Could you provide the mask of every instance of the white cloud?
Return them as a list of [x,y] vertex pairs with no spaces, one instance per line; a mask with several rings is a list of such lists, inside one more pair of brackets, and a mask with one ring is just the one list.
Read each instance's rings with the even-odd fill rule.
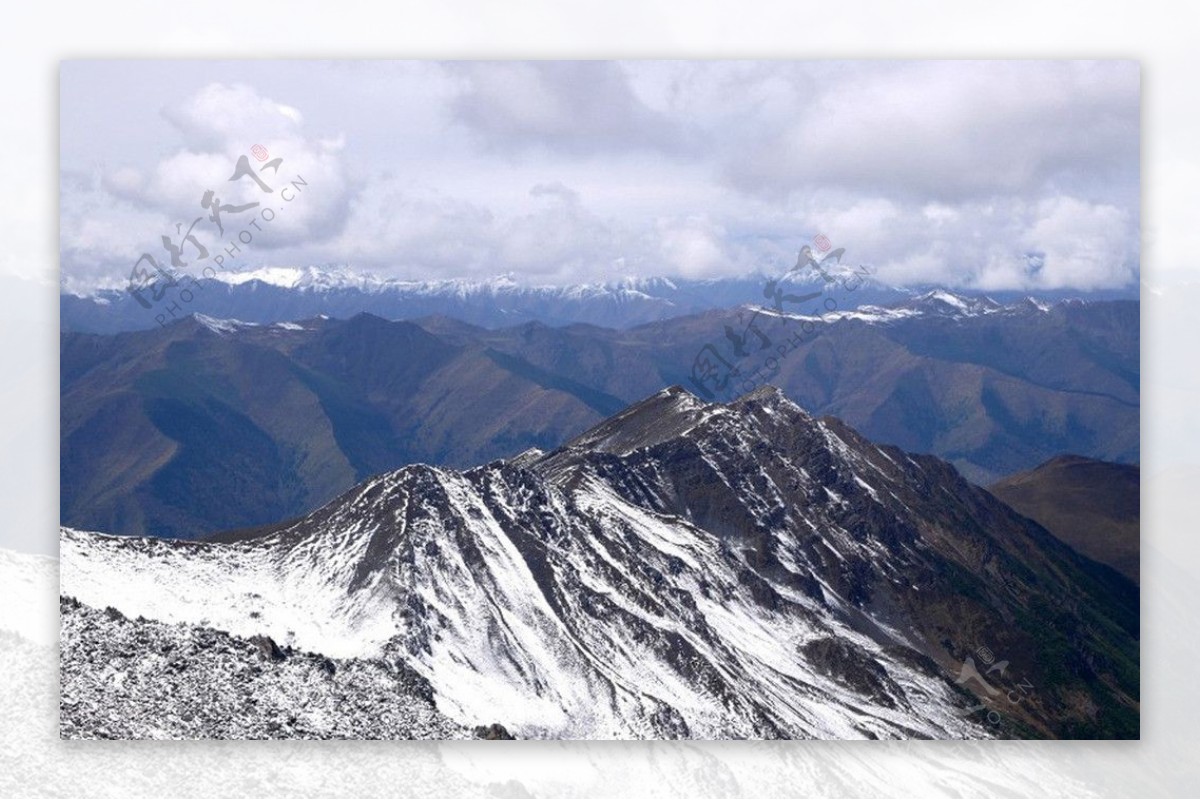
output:
[[1028,251],[1042,253],[1040,261],[1044,262],[1038,271],[1036,283],[1047,288],[1069,287],[1082,285],[1115,286],[1124,285],[1136,279],[1137,232],[1128,213],[1110,205],[1092,204],[1071,197],[1058,197],[1041,202],[1023,240]]
[[703,277],[721,272],[730,262],[723,243],[727,233],[720,225],[705,217],[700,216],[677,220],[659,220],[657,231],[661,252],[666,263],[672,267],[672,272],[687,277]]
[[624,66],[616,62],[592,61],[546,62],[512,62],[455,62],[446,66],[460,81],[460,92],[451,103],[454,118],[477,134],[486,146],[499,149],[549,149],[583,154],[608,151],[627,151],[632,148],[667,148],[679,134],[671,118],[647,107],[632,89]]
[[[140,166],[125,164],[97,174],[99,185],[82,188],[91,179],[78,175],[64,183],[63,263],[65,272],[94,272],[99,280],[109,284],[115,267],[123,278],[143,251],[163,261],[170,258],[159,242],[167,234],[177,245],[189,229],[211,254],[234,239],[265,207],[276,213],[268,232],[252,232],[256,251],[301,246],[328,238],[342,227],[349,190],[341,158],[343,139],[314,137],[303,130],[301,114],[296,108],[261,97],[248,87],[211,84],[181,102],[162,109],[180,137],[176,150]],[[238,212],[228,210],[220,215],[223,233],[210,218],[211,211],[202,206],[202,199],[209,189],[220,206],[250,207]],[[232,180],[239,157],[245,157],[253,175]],[[199,250],[190,245],[183,245],[183,260],[198,264]],[[286,203],[281,195],[294,180],[308,186],[286,192],[297,199]],[[249,157],[256,144],[267,149],[263,159]],[[74,190],[85,196],[69,197]]]
[[339,262],[402,278],[477,276],[511,272],[540,282],[602,281],[615,273],[710,276],[789,267],[798,246],[821,232],[856,262],[873,264],[886,281],[992,288],[1111,287],[1135,284],[1139,269],[1138,68],[1131,62],[521,62],[435,64],[406,62],[342,67],[311,64],[268,65],[270,93],[242,82],[207,81],[188,93],[158,99],[172,140],[146,154],[122,147],[119,89],[99,82],[89,90],[108,94],[110,115],[64,109],[64,130],[87,124],[99,149],[121,154],[80,167],[78,155],[63,151],[63,274],[83,282],[120,271],[178,223],[200,216],[199,196],[213,188],[226,204],[278,200],[245,180],[229,183],[235,161],[257,143],[282,159],[279,182],[300,174],[308,183],[302,200],[280,209],[268,235],[257,236],[245,266]]
[[250,86],[213,83],[204,87],[181,103],[166,106],[162,113],[184,136],[189,143],[212,150],[220,150],[232,142],[240,144],[240,149],[247,149],[254,143],[243,139],[249,133],[260,139],[280,139],[294,136],[302,126],[303,118],[299,110],[260,95]]
[[1136,190],[1139,108],[1139,75],[1131,62],[870,62],[858,68],[823,76],[816,96],[802,109],[789,109],[783,121],[771,108],[747,108],[755,124],[745,125],[738,147],[723,155],[725,178],[740,190],[777,195],[840,187],[898,198],[949,203],[991,195],[1051,190],[1061,182],[1103,193]]

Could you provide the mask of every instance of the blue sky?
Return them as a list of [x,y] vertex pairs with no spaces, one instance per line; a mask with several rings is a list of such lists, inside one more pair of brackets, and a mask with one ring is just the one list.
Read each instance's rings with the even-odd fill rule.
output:
[[[250,181],[228,182],[236,160],[258,143],[283,161],[274,180],[302,176],[307,186],[239,256],[238,268],[332,264],[396,278],[485,277],[509,272],[531,283],[570,283],[639,275],[714,276],[780,269],[803,243],[822,232],[853,261],[875,265],[882,280],[986,289],[1111,288],[1135,284],[1139,266],[1139,69],[1136,62],[730,61],[539,62],[69,61],[61,65],[61,257],[64,286],[122,285],[141,252],[164,255],[159,238],[203,214],[200,198],[209,189],[234,206],[263,198]],[[207,218],[195,230],[213,253],[220,238]]]

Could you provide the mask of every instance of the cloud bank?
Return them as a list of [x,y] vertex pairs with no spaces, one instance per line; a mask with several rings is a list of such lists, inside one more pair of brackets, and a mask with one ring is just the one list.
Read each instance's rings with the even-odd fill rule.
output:
[[[1134,62],[771,62],[501,62],[239,63],[199,72],[189,61],[155,65],[178,79],[130,96],[113,74],[129,67],[64,68],[61,251],[65,286],[120,285],[138,255],[159,248],[162,234],[180,234],[199,216],[212,245],[221,241],[201,201],[206,190],[231,207],[257,202],[280,209],[274,222],[241,256],[238,267],[339,263],[382,276],[406,278],[481,277],[510,272],[536,283],[567,283],[647,275],[716,276],[775,270],[819,232],[893,284],[935,283],[980,289],[1109,288],[1135,285],[1139,271],[1139,69]],[[286,206],[247,176],[230,182],[235,165],[256,144],[283,162],[259,174],[264,183],[304,176],[303,197]],[[139,142],[122,135],[132,114],[151,120]]]

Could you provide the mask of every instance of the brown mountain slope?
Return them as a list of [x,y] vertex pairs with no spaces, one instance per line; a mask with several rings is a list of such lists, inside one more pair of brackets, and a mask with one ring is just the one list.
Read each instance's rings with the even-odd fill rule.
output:
[[1113,463],[1064,454],[1033,469],[1010,476],[989,487],[991,492],[1022,514],[1034,520],[1083,555],[1113,567],[1135,582],[1139,581],[1139,563],[1140,471],[1138,466]]
[[[491,331],[439,316],[408,323],[362,314],[347,320],[316,318],[274,326],[196,317],[156,330],[110,336],[64,333],[61,344],[61,521],[65,525],[109,532],[189,538],[216,529],[255,526],[306,513],[368,476],[415,462],[460,468],[515,455],[529,448],[550,450],[640,398],[674,383],[696,389],[697,364],[705,359],[732,370],[726,391],[742,394],[767,381],[814,415],[837,415],[875,441],[946,458],[970,481],[984,485],[1068,451],[1111,461],[1136,462],[1139,455],[1138,309],[1136,303],[1018,304],[948,313],[928,297],[901,308],[823,319],[773,318],[738,308],[670,319],[624,331],[579,324],[555,329],[535,322]],[[733,342],[744,337],[741,357]]]

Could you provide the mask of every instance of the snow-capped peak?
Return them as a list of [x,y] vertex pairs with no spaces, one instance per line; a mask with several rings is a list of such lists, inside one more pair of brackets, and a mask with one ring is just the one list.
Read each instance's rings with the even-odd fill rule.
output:
[[1025,298],[1023,302],[1040,312],[1047,313],[1052,310],[1052,306],[1045,302],[1030,296]]
[[196,322],[213,332],[219,334],[231,333],[243,328],[259,327],[257,323],[252,323],[234,319],[220,319],[211,317],[200,313],[197,313],[192,315]]
[[926,311],[954,316],[974,316],[996,312],[1003,307],[988,296],[973,296],[963,295],[939,288],[924,293],[901,305]]

